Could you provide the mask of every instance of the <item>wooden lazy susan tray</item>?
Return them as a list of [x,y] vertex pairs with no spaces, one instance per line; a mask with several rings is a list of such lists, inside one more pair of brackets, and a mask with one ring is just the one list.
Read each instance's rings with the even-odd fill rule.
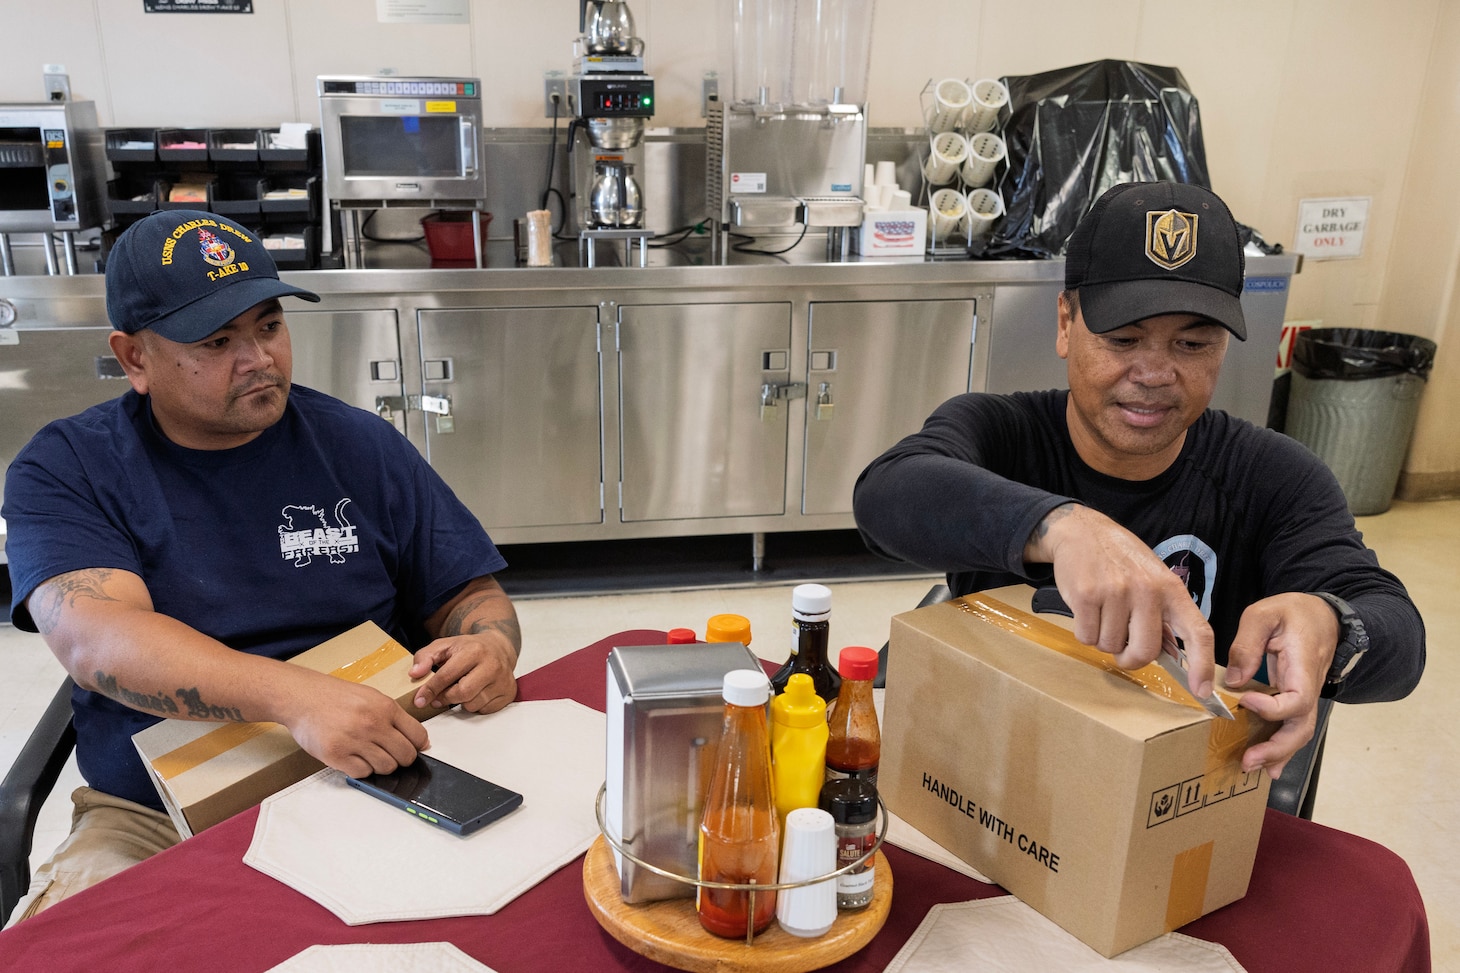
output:
[[589,850],[584,864],[584,888],[588,906],[601,926],[622,944],[653,960],[682,970],[709,973],[804,973],[833,964],[862,948],[880,931],[888,915],[892,894],[892,875],[885,856],[879,851],[875,854],[876,881],[873,900],[863,911],[841,913],[829,932],[822,937],[809,939],[790,935],[773,923],[748,946],[743,940],[728,940],[712,935],[700,926],[692,897],[629,906],[622,901],[619,878],[611,848],[600,835]]

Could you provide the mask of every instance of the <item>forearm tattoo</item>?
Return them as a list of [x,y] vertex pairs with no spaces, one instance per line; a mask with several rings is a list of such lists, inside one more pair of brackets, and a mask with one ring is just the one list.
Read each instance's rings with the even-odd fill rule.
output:
[[81,599],[106,602],[119,603],[119,599],[113,597],[104,590],[107,583],[116,572],[112,569],[98,568],[77,571],[58,576],[44,583],[34,592],[29,600],[30,612],[39,632],[43,635],[49,634],[59,624],[63,610],[76,606]]
[[1072,515],[1075,511],[1077,505],[1072,502],[1067,502],[1050,511],[1036,526],[1034,530],[1034,537],[1042,540],[1047,534],[1054,522],[1065,517]]
[[443,636],[467,634],[500,633],[515,647],[521,644],[520,624],[513,613],[505,617],[472,617],[483,608],[491,608],[506,600],[506,595],[494,588],[472,593],[455,606],[443,623],[441,632]]
[[205,702],[197,688],[180,688],[171,694],[160,691],[152,694],[136,691],[121,685],[115,675],[99,670],[94,673],[96,690],[107,697],[134,709],[166,716],[178,716],[185,713],[188,718],[222,722],[246,722],[240,710],[236,708],[219,706]]

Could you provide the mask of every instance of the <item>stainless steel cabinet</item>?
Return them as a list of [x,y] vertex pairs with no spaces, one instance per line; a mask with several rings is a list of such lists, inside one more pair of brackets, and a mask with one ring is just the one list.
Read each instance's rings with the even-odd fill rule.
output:
[[286,313],[293,351],[293,382],[334,396],[356,406],[378,412],[405,434],[406,411],[399,407],[404,390],[397,314],[394,310],[330,311],[309,311],[288,307]]
[[450,412],[412,411],[410,416],[424,420],[427,459],[487,528],[591,524],[602,521],[601,397],[597,307],[560,307],[423,310],[418,313],[422,394]]
[[[46,330],[0,329],[0,461],[5,467],[36,433],[52,420],[73,415],[93,405],[123,394],[131,388],[106,341],[111,329],[105,326]],[[0,476],[0,502],[3,502],[3,476]]]
[[866,464],[902,437],[917,430],[934,407],[953,395],[968,391],[976,321],[974,300],[944,300],[940,301],[820,302],[810,304],[807,381],[804,486],[802,508],[804,514],[850,513],[854,482]]
[[[775,397],[775,389],[790,383],[791,305],[787,303],[626,305],[618,308],[618,376],[620,392],[621,518],[626,521],[748,517],[784,514],[789,400]],[[763,389],[772,389],[763,409]]]

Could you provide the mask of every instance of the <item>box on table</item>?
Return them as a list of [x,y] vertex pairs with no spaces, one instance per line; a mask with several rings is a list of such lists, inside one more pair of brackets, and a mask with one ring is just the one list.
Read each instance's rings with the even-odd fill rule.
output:
[[[218,823],[320,770],[324,765],[299,747],[285,726],[274,723],[221,723],[166,719],[133,735],[133,741],[175,826],[185,838]],[[426,677],[409,679],[412,654],[372,622],[366,622],[288,660],[292,663],[377,689],[400,704],[412,716],[423,721],[441,711],[433,707],[416,708],[413,695]]]
[[1270,781],[1264,770],[1244,774],[1239,763],[1245,748],[1271,735],[1276,727],[1236,706],[1235,695],[1221,691],[1237,720],[1213,718],[1154,663],[1131,674],[1118,669],[1110,656],[1076,642],[1067,622],[1028,613],[1031,589],[1018,587],[947,601],[892,618],[879,787],[890,810],[1108,958],[1245,896],[1259,839]]
[[[657,867],[688,878],[697,876],[699,827],[705,796],[724,719],[723,681],[726,673],[739,669],[763,670],[757,658],[740,642],[613,647],[607,660],[605,825],[610,834],[634,856]],[[695,885],[660,876],[615,853],[623,899],[630,904],[694,895]]]
[[911,208],[900,210],[875,210],[867,212],[856,236],[856,252],[864,256],[921,256],[925,253],[927,210],[920,208]]

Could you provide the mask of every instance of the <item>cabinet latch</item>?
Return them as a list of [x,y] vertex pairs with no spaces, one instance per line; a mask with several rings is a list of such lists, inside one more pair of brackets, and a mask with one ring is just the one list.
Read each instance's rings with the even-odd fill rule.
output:
[[779,410],[779,401],[805,397],[807,393],[807,384],[803,382],[768,382],[762,384],[760,400],[760,417],[763,421],[776,416]]
[[451,416],[451,401],[449,396],[419,395],[403,396],[377,396],[375,402],[375,410],[379,416],[387,421],[393,421],[396,413],[411,410],[431,413],[441,416]]

